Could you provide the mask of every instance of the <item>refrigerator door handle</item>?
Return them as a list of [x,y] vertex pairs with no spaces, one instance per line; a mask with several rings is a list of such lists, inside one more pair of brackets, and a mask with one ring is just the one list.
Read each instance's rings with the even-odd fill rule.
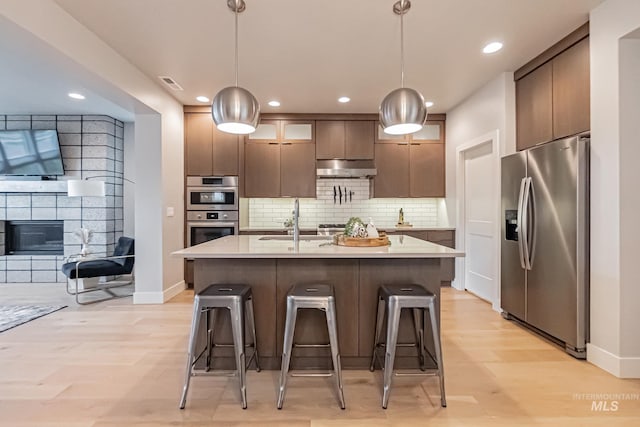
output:
[[527,240],[527,252],[528,256],[526,262],[528,270],[531,270],[533,265],[535,255],[536,239],[537,234],[536,231],[536,212],[535,193],[532,178],[528,177],[529,182],[527,194],[528,201],[527,204],[528,211],[527,217],[528,221]]
[[530,233],[531,229],[530,218],[531,204],[530,206],[531,186],[531,177],[524,178],[524,188],[522,212],[523,214],[521,226],[521,233],[523,237],[522,247],[523,249],[524,268],[527,270],[531,270],[530,255]]
[[526,269],[524,254],[525,232],[524,212],[523,208],[525,191],[525,186],[527,178],[526,177],[521,179],[520,189],[518,197],[518,209],[517,213],[518,231],[518,242],[519,258],[522,269]]

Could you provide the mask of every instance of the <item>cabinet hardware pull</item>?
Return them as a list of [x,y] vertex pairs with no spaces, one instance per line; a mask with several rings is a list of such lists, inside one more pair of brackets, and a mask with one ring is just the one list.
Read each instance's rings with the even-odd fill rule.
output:
[[292,143],[290,142],[283,142],[280,144],[285,145],[292,145]]
[[276,142],[270,142],[267,144],[272,145],[278,145],[278,143]]

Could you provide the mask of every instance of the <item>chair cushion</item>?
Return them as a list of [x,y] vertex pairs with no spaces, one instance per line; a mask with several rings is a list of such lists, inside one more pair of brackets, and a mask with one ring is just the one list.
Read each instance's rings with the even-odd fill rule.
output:
[[[121,236],[118,241],[113,253],[113,256],[117,256],[134,255],[134,239],[127,237]],[[131,269],[133,268],[134,258],[122,258],[113,260],[115,262],[123,266],[126,266]]]
[[[84,278],[106,276],[127,274],[131,274],[131,270],[122,265],[117,262],[110,260],[89,260],[91,261],[82,262],[79,267],[78,272],[78,278]],[[76,262],[70,262],[63,264],[61,270],[66,276],[72,279],[76,278]]]

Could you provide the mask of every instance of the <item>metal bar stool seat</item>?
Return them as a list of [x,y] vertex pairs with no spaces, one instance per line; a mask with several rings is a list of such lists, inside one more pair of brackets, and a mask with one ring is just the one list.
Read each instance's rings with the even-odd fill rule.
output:
[[[202,372],[196,373],[194,366],[201,357],[206,354],[206,373],[210,371],[212,351],[213,347],[234,347],[236,370],[234,375],[239,375],[241,400],[243,409],[247,408],[246,387],[246,368],[254,359],[256,371],[260,371],[259,359],[255,328],[252,294],[250,286],[239,284],[229,285],[211,285],[195,296],[191,329],[189,340],[185,379],[179,407],[184,410],[191,377],[202,374]],[[217,311],[219,309],[228,309],[230,313],[233,341],[233,345],[213,344],[213,333]],[[205,349],[196,356],[196,348],[198,333],[203,324],[207,329]],[[244,332],[245,328],[245,315],[252,337],[252,344],[245,344]],[[252,347],[253,351],[249,360],[245,364],[245,347]]]
[[[339,348],[338,344],[337,321],[334,291],[332,285],[322,284],[314,284],[310,285],[296,285],[287,293],[287,306],[283,346],[282,362],[279,385],[279,392],[277,404],[278,409],[282,409],[286,390],[286,386],[292,352],[293,347],[327,347],[323,344],[301,345],[293,344],[297,314],[298,309],[317,309],[325,312],[330,343],[328,345],[331,349],[333,368],[332,374],[335,378],[339,402],[341,409],[345,409]],[[317,374],[297,374],[294,376],[320,376]]]
[[[377,314],[373,351],[370,370],[374,371],[378,348],[385,347],[385,354],[383,382],[383,393],[382,406],[385,410],[388,404],[393,376],[396,346],[417,346],[421,369],[426,371],[426,353],[436,363],[436,373],[429,373],[425,375],[437,375],[439,379],[441,398],[441,406],[446,408],[446,402],[444,382],[444,372],[439,329],[437,321],[435,308],[436,296],[417,283],[408,285],[384,285],[379,288]],[[415,344],[401,344],[397,343],[401,309],[412,309],[416,340]],[[424,331],[428,309],[434,344],[435,356],[431,354],[425,346]],[[386,343],[381,343],[380,338],[386,314],[387,322]]]

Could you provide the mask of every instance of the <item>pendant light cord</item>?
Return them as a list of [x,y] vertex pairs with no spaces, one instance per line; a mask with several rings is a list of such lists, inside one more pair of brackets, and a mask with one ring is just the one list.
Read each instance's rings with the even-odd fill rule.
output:
[[404,39],[403,20],[403,16],[405,12],[404,9],[405,4],[405,0],[401,0],[400,6],[401,34],[401,88],[404,88]]
[[235,0],[235,6],[234,10],[235,18],[235,86],[238,87],[238,16],[239,0]]

